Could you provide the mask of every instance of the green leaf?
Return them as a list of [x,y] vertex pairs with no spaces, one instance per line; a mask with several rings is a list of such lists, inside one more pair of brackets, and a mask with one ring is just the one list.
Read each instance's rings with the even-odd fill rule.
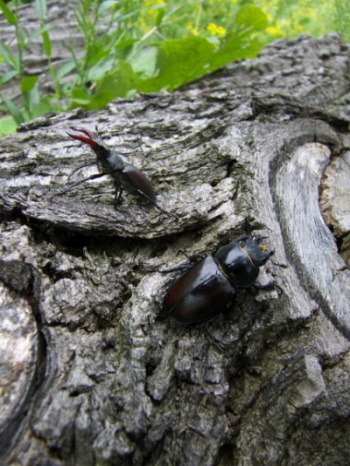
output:
[[83,89],[79,88],[74,88],[71,93],[72,101],[72,107],[74,108],[78,106],[82,106],[84,107],[88,105],[91,101],[92,97],[88,92]]
[[4,41],[0,39],[0,53],[7,64],[9,66],[18,72],[19,74],[20,70],[19,62],[17,58],[12,52],[8,46],[6,45]]
[[30,91],[23,93],[23,99],[25,108],[27,111],[30,118],[34,118],[33,112],[35,108],[39,105],[40,101],[40,95],[39,91],[37,87],[33,87]]
[[127,38],[129,39],[122,40],[118,40],[115,44],[115,45],[114,49],[116,54],[116,58],[120,59],[124,59],[128,61],[129,61],[129,57],[133,54],[134,50],[134,45],[138,43],[137,39],[133,39]]
[[59,79],[60,79],[68,74],[73,70],[75,69],[75,63],[72,59],[72,61],[69,61],[60,66],[56,71],[56,78]]
[[128,60],[131,64],[135,73],[136,73],[140,76],[147,78],[154,76],[156,68],[158,49],[155,47],[147,47],[142,49],[141,49],[131,55]]
[[28,76],[21,79],[21,90],[23,94],[32,90],[36,84],[38,80],[38,76]]
[[4,117],[0,118],[0,136],[4,136],[11,133],[15,132],[17,127],[17,124],[13,117],[9,116]]
[[247,40],[243,38],[236,34],[230,34],[226,40],[215,54],[210,62],[209,66],[208,71],[213,71],[223,67],[229,63],[235,61],[247,58],[254,58],[261,50],[263,45],[257,39],[251,40]]
[[161,24],[165,15],[166,11],[167,10],[163,7],[161,7],[158,12],[156,19],[155,24],[157,27],[161,26]]
[[17,18],[8,7],[3,0],[0,0],[0,9],[1,9],[3,14],[7,20],[11,25],[16,25],[18,21]]
[[238,27],[238,30],[247,29],[249,30],[249,33],[256,32],[265,29],[268,25],[268,20],[266,14],[259,8],[251,4],[245,4],[237,13],[235,21]]
[[104,58],[91,67],[88,73],[88,80],[96,80],[100,79],[112,69],[115,61],[113,57],[109,56],[108,58]]
[[84,1],[80,2],[82,7],[82,10],[85,16],[87,16],[88,13],[92,4],[96,2],[96,0],[82,0]]
[[52,52],[51,45],[51,40],[49,34],[47,30],[43,30],[45,31],[42,31],[42,37],[44,49],[45,54],[49,59],[51,56],[51,50]]
[[35,0],[35,7],[38,13],[40,19],[43,20],[46,18],[47,8],[46,4],[46,0]]
[[116,97],[124,97],[129,95],[130,91],[135,90],[137,87],[138,79],[133,70],[130,64],[122,60],[119,60],[111,73],[106,75],[98,82],[94,96],[90,103],[86,108],[91,109],[100,109],[102,108]]
[[32,112],[31,116],[32,118],[36,118],[41,116],[46,113],[51,112],[53,109],[48,98],[44,98],[46,99],[40,99],[40,101],[32,108]]
[[100,2],[99,9],[99,13],[102,13],[109,9],[113,9],[118,8],[120,1],[121,0],[106,0],[102,2]]
[[268,21],[265,13],[253,5],[247,4],[238,11],[236,18],[236,26],[234,30],[226,36],[221,45],[211,59],[208,71],[214,71],[224,66],[233,61],[249,58],[254,58],[260,51],[264,44],[257,38],[256,33],[267,27]]
[[23,123],[25,120],[25,115],[23,111],[10,99],[2,95],[0,95],[2,101],[8,112],[10,113],[17,124]]
[[159,45],[156,66],[158,73],[156,77],[141,81],[138,90],[144,92],[150,92],[162,89],[172,90],[201,76],[205,71],[205,66],[211,58],[215,50],[215,46],[203,38],[193,36],[180,39],[174,39],[166,40]]
[[9,70],[11,71],[6,72],[1,75],[0,81],[0,85],[2,85],[9,81],[18,74],[16,70]]
[[108,47],[104,47],[100,42],[91,44],[86,50],[86,53],[84,59],[83,58],[84,68],[87,70],[91,68],[106,59],[110,60],[113,53],[111,53],[111,49],[110,44]]

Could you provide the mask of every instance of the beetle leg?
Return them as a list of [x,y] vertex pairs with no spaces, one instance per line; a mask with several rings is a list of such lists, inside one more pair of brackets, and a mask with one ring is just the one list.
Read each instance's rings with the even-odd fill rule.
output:
[[270,262],[274,265],[278,267],[280,267],[286,269],[289,267],[285,264],[278,263],[271,260]]
[[169,212],[160,207],[157,203],[150,198],[143,192],[139,190],[135,191],[141,196],[148,200],[152,205],[162,212],[169,216],[171,216],[175,219],[178,220],[178,218],[176,215]]
[[117,187],[117,192],[116,190],[114,205],[115,209],[116,209],[118,205],[119,205],[121,201],[121,197],[123,192],[123,188],[121,187],[118,189]]
[[[198,257],[193,257],[189,256],[186,252],[181,249],[181,250],[178,251],[185,256],[189,263],[187,264],[183,264],[170,269],[166,269],[163,271],[161,270],[158,272],[163,273],[169,273],[177,271],[186,271],[193,266],[193,263],[198,262]],[[200,261],[201,260],[204,258],[200,257]]]
[[[198,262],[198,257],[192,257],[188,255],[185,251],[181,249],[182,250],[179,250],[180,253],[184,255],[189,262],[192,263]],[[200,257],[200,261],[202,258],[203,257]]]
[[94,161],[89,163],[88,163],[78,167],[72,171],[68,178],[69,181],[70,179],[75,173],[83,168],[94,165],[97,163]]
[[193,266],[189,264],[184,264],[172,268],[163,270],[159,270],[159,273],[165,274],[174,272],[179,271],[186,271]]
[[[137,187],[133,184],[135,183],[130,183],[130,180],[127,178],[123,180],[123,178],[118,180],[117,190],[119,186],[119,183],[127,189],[128,189],[128,186],[133,188],[132,190],[132,194],[137,195],[146,199],[155,207],[162,212],[169,216],[171,216],[175,219],[178,220],[177,216],[165,210],[158,205],[150,196],[140,189],[134,189]],[[120,172],[121,168],[119,167],[107,173],[113,176],[113,173]]]
[[50,202],[56,196],[64,194],[72,189],[77,186],[87,181],[93,180],[99,178],[103,176],[106,176],[106,173],[102,173],[101,175],[100,173],[98,174],[92,175],[88,177],[78,181],[72,184],[67,188],[64,190],[60,192],[55,194],[49,198]]

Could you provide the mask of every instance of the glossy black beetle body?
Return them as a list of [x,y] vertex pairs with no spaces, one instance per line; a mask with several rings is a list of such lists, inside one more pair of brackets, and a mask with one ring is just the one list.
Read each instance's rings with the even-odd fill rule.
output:
[[234,242],[221,247],[214,255],[206,257],[192,267],[176,280],[167,292],[164,301],[164,310],[172,317],[179,322],[189,324],[196,323],[211,319],[220,313],[235,297],[237,288],[252,286],[259,275],[259,267],[265,264],[275,251],[267,251],[267,247],[260,241],[264,238],[260,236],[253,237],[241,236]]
[[[83,128],[71,127],[71,129],[84,134],[77,134],[67,133],[72,138],[87,144],[92,148],[96,155],[98,169],[100,173],[78,181],[72,184],[65,190],[60,193],[61,195],[74,187],[87,181],[92,180],[107,175],[112,175],[116,191],[115,198],[115,206],[116,208],[121,199],[122,194],[124,190],[130,193],[144,198],[161,211],[176,218],[177,217],[161,208],[156,202],[156,194],[150,181],[143,172],[131,164],[124,162],[122,158],[109,148],[105,142],[100,137],[97,133],[89,131]],[[72,174],[78,170],[86,166],[91,165],[96,162],[93,162],[82,166],[76,169]]]

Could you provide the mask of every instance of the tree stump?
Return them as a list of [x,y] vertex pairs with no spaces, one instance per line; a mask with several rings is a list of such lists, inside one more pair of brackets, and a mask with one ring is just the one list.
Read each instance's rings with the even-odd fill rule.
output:
[[[349,347],[350,320],[349,223],[350,110],[349,47],[338,36],[329,35],[322,39],[302,37],[269,45],[257,59],[237,63],[177,91],[114,101],[102,111],[88,112],[79,109],[66,114],[45,116],[21,126],[18,133],[0,140],[1,183],[0,280],[1,293],[0,384],[0,463],[6,465],[238,465],[349,465],[350,359]],[[234,304],[214,320],[202,325],[183,326],[171,321],[161,308],[165,292],[180,272],[162,275],[161,271],[204,257],[242,234],[267,234],[266,243],[276,254],[260,273],[260,280],[269,290],[241,290]],[[67,186],[69,174],[78,166],[95,159],[90,150],[65,135],[70,126],[82,126],[92,130],[97,124],[103,139],[128,161],[143,170],[156,186],[158,205],[179,217],[177,221],[132,196],[124,196],[124,202],[116,211],[113,206],[114,188],[108,177],[84,184],[67,193],[51,198]],[[75,180],[98,171],[93,165],[74,176]]]

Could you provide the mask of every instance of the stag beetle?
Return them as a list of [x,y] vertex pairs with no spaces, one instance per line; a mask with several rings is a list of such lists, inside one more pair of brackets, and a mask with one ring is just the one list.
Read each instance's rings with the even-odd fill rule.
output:
[[260,236],[250,237],[246,235],[242,235],[235,241],[219,248],[215,254],[206,257],[189,269],[172,284],[164,299],[163,308],[170,316],[180,323],[189,324],[197,323],[211,319],[220,313],[226,306],[232,302],[236,294],[237,288],[249,287],[254,285],[259,273],[259,269],[273,255],[275,251],[268,251],[266,245],[260,242],[266,237]]
[[83,128],[77,127],[71,127],[72,130],[84,134],[77,134],[67,133],[70,137],[89,145],[96,154],[97,161],[82,165],[73,171],[70,176],[82,168],[92,165],[97,162],[99,173],[88,177],[71,184],[68,188],[58,194],[62,194],[87,181],[96,179],[106,175],[112,175],[116,192],[114,205],[117,207],[121,199],[122,194],[124,190],[130,193],[144,198],[160,211],[177,219],[175,215],[164,210],[156,202],[156,195],[150,180],[146,176],[143,172],[131,164],[124,162],[122,158],[109,148],[99,135],[96,126],[96,132],[92,132]]

